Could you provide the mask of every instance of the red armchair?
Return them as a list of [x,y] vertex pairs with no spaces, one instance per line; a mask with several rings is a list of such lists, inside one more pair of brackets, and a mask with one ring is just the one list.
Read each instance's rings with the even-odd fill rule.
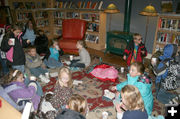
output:
[[78,54],[78,49],[76,48],[76,44],[78,40],[83,40],[85,35],[86,29],[86,21],[79,19],[64,19],[62,23],[62,38],[63,39],[59,40],[59,45],[62,50],[63,48],[64,53],[77,54]]

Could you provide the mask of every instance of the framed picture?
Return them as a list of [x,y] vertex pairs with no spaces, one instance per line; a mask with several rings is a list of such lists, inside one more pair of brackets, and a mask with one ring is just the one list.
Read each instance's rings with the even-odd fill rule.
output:
[[7,6],[0,6],[0,23],[3,24],[12,24],[13,22],[12,15],[9,7]]
[[173,12],[173,1],[171,0],[165,0],[161,1],[161,11],[164,13],[169,12]]

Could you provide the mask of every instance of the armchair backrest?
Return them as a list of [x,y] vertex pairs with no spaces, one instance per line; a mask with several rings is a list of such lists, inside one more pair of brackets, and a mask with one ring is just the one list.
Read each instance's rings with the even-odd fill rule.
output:
[[82,40],[84,37],[86,30],[86,22],[85,20],[77,19],[64,19],[62,23],[62,29],[63,39],[71,39]]

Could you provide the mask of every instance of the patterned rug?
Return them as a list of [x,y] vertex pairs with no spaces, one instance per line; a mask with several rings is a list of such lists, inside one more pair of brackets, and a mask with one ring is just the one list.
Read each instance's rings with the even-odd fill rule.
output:
[[[115,85],[119,83],[119,79],[114,82],[106,81],[104,82],[96,78],[89,74],[87,74],[84,72],[76,71],[78,72],[73,72],[72,77],[73,80],[80,80],[84,83],[78,85],[74,85],[73,88],[73,92],[84,96],[87,100],[89,109],[89,112],[87,116],[87,119],[100,119],[102,115],[103,110],[104,111],[108,112],[109,116],[110,119],[116,119],[116,113],[112,102],[103,98],[102,98],[105,89],[109,89],[110,86]],[[153,114],[164,115],[164,105],[160,103],[155,99],[154,98],[154,103]],[[52,91],[56,80],[55,78],[51,78],[51,80],[48,84],[43,87],[43,92]],[[153,93],[155,93],[155,91],[153,88]]]

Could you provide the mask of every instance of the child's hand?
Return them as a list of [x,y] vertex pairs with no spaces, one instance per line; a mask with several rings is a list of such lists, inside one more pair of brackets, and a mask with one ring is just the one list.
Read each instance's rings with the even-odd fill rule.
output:
[[145,54],[145,51],[141,51],[142,54]]
[[123,59],[126,60],[126,56],[124,54]]
[[30,40],[25,41],[29,44],[30,42]]
[[120,93],[118,92],[116,92],[116,97],[119,97]]
[[111,89],[109,90],[115,91],[116,89],[117,91],[116,86],[113,86],[109,88]]

